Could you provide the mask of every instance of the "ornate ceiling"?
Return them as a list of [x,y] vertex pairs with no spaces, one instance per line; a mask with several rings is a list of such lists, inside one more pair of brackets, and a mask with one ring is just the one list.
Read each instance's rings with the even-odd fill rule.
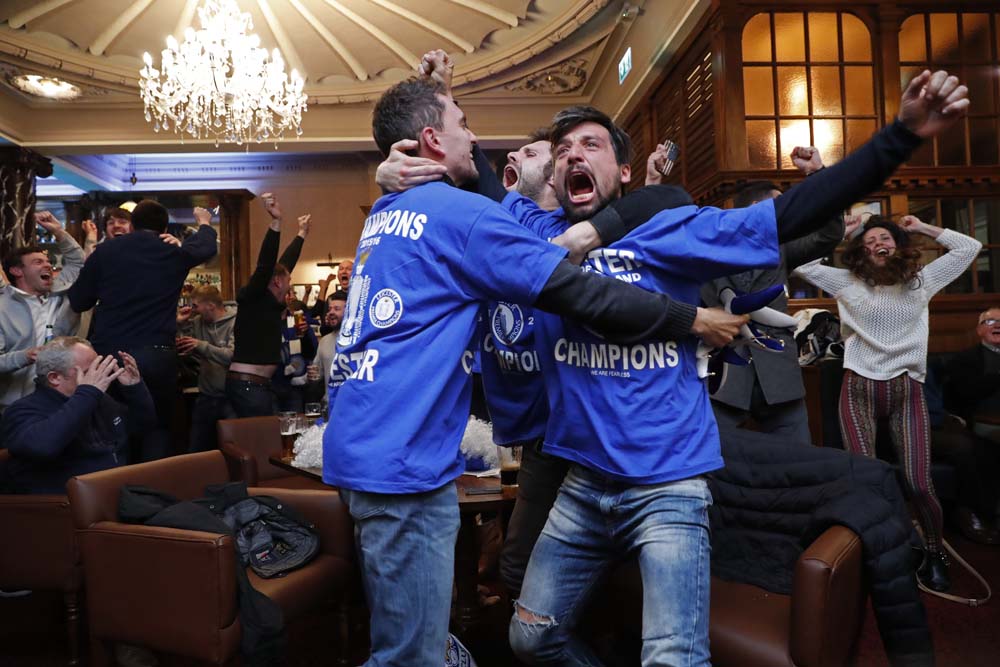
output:
[[[286,62],[305,76],[310,109],[303,122],[304,137],[294,150],[326,150],[370,144],[369,108],[387,86],[412,74],[423,52],[444,47],[456,62],[456,94],[465,104],[489,106],[495,118],[477,113],[477,132],[484,137],[519,136],[552,116],[553,110],[572,103],[591,102],[608,80],[616,84],[616,66],[635,23],[658,22],[660,40],[684,39],[679,29],[704,13],[708,0],[388,0],[236,0],[243,11],[250,13],[263,47],[280,49]],[[203,0],[0,0],[0,134],[41,150],[89,150],[112,146],[138,150],[160,150],[179,139],[153,133],[142,121],[137,78],[143,52],[149,51],[157,62],[168,34],[182,40],[185,27],[198,25],[196,10]],[[74,100],[57,102],[27,95],[9,84],[18,74],[53,75],[79,86],[82,94]],[[659,64],[651,56],[662,52],[663,44],[648,44],[648,61],[636,60],[638,69],[649,70]],[[498,114],[497,104],[520,108]]]

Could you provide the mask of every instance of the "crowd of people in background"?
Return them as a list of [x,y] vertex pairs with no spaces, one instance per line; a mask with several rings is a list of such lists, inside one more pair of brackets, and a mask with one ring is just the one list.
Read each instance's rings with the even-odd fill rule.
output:
[[[188,284],[189,271],[216,255],[218,245],[209,210],[194,208],[197,230],[182,241],[167,233],[169,211],[155,200],[108,212],[101,228],[88,221],[81,247],[49,212],[36,212],[35,221],[55,238],[63,263],[58,275],[43,247],[28,245],[2,259],[9,285],[0,289],[0,444],[11,456],[0,475],[0,492],[59,494],[74,475],[178,454],[173,429],[181,368],[193,363],[196,389],[184,451],[214,450],[218,420],[304,411],[306,403],[326,403],[324,480],[339,489],[355,521],[377,664],[437,664],[447,631],[458,509],[453,479],[465,468],[458,446],[466,423],[476,354],[497,445],[524,447],[520,485],[500,568],[516,605],[510,628],[511,647],[525,660],[601,664],[573,627],[594,580],[617,557],[639,551],[643,580],[665,582],[646,591],[645,652],[655,664],[708,664],[708,490],[703,475],[722,466],[717,425],[752,426],[804,445],[811,442],[795,343],[787,330],[763,331],[786,344],[782,352],[752,349],[752,365],[733,368],[713,396],[694,371],[698,339],[718,349],[734,341],[748,318],[726,312],[719,295],[726,289],[748,294],[786,283],[792,271],[836,298],[846,346],[839,421],[848,451],[875,457],[876,421],[886,417],[927,548],[919,580],[937,591],[950,587],[942,540],[944,516],[929,475],[935,409],[946,408],[964,419],[962,444],[943,446],[941,455],[958,461],[965,491],[960,504],[966,534],[988,544],[1000,543],[994,522],[1000,429],[979,416],[1000,411],[1000,308],[988,309],[972,325],[982,342],[941,368],[940,397],[927,389],[928,300],[968,268],[982,247],[978,240],[907,217],[843,217],[843,211],[882,183],[922,141],[941,132],[967,108],[966,88],[942,72],[918,75],[903,94],[899,118],[858,151],[826,169],[815,147],[795,147],[790,158],[805,178],[784,193],[771,182],[749,182],[734,192],[732,209],[698,208],[683,189],[662,184],[667,150],[662,144],[647,159],[646,188],[622,195],[632,176],[629,138],[606,114],[586,106],[567,109],[493,171],[450,92],[450,60],[438,51],[424,57],[421,76],[393,86],[374,108],[374,137],[387,158],[377,173],[384,191],[365,223],[356,256],[319,284],[314,305],[293,290],[292,277],[313,223],[308,212],[295,218],[295,235],[279,256],[284,210],[274,193],[260,195],[268,220],[253,273],[228,302],[216,286]],[[932,238],[949,251],[925,265],[914,235]],[[842,269],[823,263],[846,240]],[[398,582],[417,578],[427,584],[410,590]],[[784,293],[769,305],[784,312]]]

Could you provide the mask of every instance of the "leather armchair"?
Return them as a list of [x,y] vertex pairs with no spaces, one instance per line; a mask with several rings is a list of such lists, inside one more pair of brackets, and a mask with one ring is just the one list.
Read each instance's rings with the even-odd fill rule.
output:
[[[842,667],[850,663],[861,628],[867,595],[862,576],[862,547],[859,537],[847,528],[835,526],[825,531],[804,551],[796,562],[791,595],[774,594],[753,585],[724,581],[714,576],[711,580],[710,637],[712,664],[716,667]],[[597,604],[599,619],[592,616],[587,621],[594,627],[613,627],[620,632],[637,636],[641,628],[642,584],[637,564],[632,558],[613,572]]]
[[[0,532],[10,548],[0,549],[0,589],[9,591],[23,589],[62,592],[66,614],[69,652],[68,665],[79,665],[79,645],[80,621],[78,600],[83,580],[68,498],[64,495],[13,495],[0,495]],[[6,450],[0,450],[0,466],[5,465],[9,456]]]
[[[237,656],[242,631],[237,606],[236,559],[232,536],[195,531],[118,522],[119,491],[126,484],[144,485],[186,500],[203,496],[206,485],[228,481],[227,463],[219,451],[210,451],[117,468],[74,478],[67,484],[82,557],[92,640],[92,663],[96,666],[108,664],[108,643],[123,642],[220,665]],[[339,644],[336,664],[348,664],[346,592],[353,589],[357,580],[352,520],[336,492],[269,488],[250,490],[282,499],[314,523],[321,537],[320,553],[309,564],[282,577],[264,580],[247,570],[252,585],[278,603],[288,620],[333,599],[338,600]]]
[[217,424],[218,438],[221,450],[226,457],[232,479],[245,481],[249,487],[265,486],[275,488],[292,488],[330,490],[328,486],[300,475],[292,474],[273,465],[268,461],[269,457],[281,454],[282,448],[278,417],[268,416],[237,419],[219,420]]

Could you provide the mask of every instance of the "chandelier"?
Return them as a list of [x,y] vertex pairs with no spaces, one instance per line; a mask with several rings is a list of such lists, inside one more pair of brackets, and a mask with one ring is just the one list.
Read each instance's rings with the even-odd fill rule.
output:
[[293,130],[297,136],[301,135],[301,116],[306,110],[306,97],[303,93],[304,80],[294,68],[286,77],[284,62],[278,48],[270,52],[260,47],[259,36],[250,33],[253,27],[250,14],[240,12],[235,0],[205,0],[198,13],[202,29],[197,31],[190,27],[185,30],[183,45],[171,35],[166,38],[167,48],[161,52],[161,69],[155,69],[150,53],[144,53],[139,85],[147,122],[153,122],[155,131],[172,129],[184,138],[185,134],[197,139],[214,137],[216,145],[221,141],[240,144],[282,139],[285,132]]

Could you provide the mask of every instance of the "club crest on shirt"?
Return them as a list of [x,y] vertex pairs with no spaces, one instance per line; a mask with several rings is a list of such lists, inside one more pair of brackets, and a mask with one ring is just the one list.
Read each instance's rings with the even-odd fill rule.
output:
[[369,308],[369,319],[376,328],[384,329],[392,326],[397,323],[403,313],[403,303],[399,294],[391,289],[383,289],[376,293],[372,299]]
[[502,343],[509,346],[517,342],[524,328],[524,318],[521,309],[518,305],[505,302],[499,302],[493,312],[491,319],[491,329],[496,339]]

